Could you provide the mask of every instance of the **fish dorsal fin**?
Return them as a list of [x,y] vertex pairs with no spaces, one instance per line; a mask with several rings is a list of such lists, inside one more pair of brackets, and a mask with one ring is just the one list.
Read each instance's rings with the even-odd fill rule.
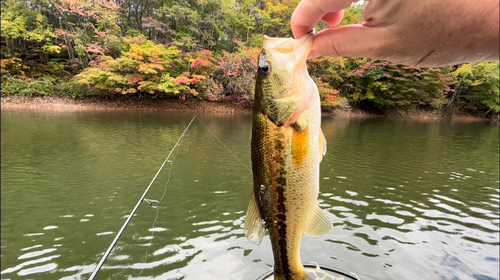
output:
[[310,236],[315,237],[320,236],[328,232],[333,229],[332,223],[331,223],[326,215],[323,211],[319,206],[320,205],[316,205],[313,215],[310,221],[309,225],[305,231],[306,234]]
[[323,157],[326,153],[327,149],[326,143],[326,139],[323,132],[322,131],[320,127],[319,134],[319,147],[320,161],[321,161]]
[[260,244],[264,236],[266,231],[263,225],[262,218],[259,210],[257,206],[254,193],[252,193],[250,200],[244,225],[244,229],[245,235],[248,240],[258,245]]

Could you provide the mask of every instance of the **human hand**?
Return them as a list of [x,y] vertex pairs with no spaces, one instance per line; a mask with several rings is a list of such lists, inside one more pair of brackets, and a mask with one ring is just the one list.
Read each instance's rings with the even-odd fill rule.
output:
[[[443,66],[481,60],[491,60],[499,58],[499,0],[472,1],[468,0],[420,0],[416,1],[400,0],[370,0],[364,11],[364,22],[360,24],[350,25],[322,30],[315,37],[309,58],[313,58],[321,56],[339,56],[362,57],[377,59],[413,66]],[[318,21],[322,20],[331,26],[336,26],[341,22],[343,15],[343,9],[348,8],[355,0],[302,0],[297,7],[292,16],[291,25],[294,36],[298,39],[311,30]]]

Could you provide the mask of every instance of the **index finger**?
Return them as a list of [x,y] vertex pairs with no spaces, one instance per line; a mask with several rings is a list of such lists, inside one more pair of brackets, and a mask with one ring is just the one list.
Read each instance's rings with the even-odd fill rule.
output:
[[302,0],[296,8],[291,18],[291,26],[294,37],[298,39],[313,29],[315,24],[321,20],[326,14],[330,13],[339,12],[348,7],[352,4],[353,0]]

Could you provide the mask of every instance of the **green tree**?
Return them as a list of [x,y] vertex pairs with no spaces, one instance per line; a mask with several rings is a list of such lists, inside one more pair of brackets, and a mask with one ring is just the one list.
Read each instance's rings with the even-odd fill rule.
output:
[[27,5],[27,2],[18,0],[7,0],[1,2],[1,36],[5,43],[5,49],[2,49],[2,56],[7,56],[11,58],[15,57],[17,52],[29,57],[36,55],[40,55],[44,52],[58,52],[61,48],[53,45],[55,36],[52,32],[52,27],[47,23],[47,18],[38,11]]
[[362,22],[363,20],[363,13],[364,9],[366,6],[366,2],[363,2],[363,4],[353,4],[348,8],[344,10],[344,15],[342,20],[339,25],[340,26],[354,24],[358,24]]
[[475,62],[461,65],[452,75],[456,84],[455,92],[451,95],[449,103],[455,107],[468,111],[482,111],[487,113],[493,111],[497,113],[500,111],[499,88],[500,81],[499,78],[499,61],[489,61],[485,62]]

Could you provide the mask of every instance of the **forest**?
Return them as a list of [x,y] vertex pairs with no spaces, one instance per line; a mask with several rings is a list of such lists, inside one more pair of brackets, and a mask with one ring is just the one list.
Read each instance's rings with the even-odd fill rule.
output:
[[[299,0],[49,0],[1,0],[1,94],[30,96],[63,95],[79,98],[101,95],[161,96],[184,99],[196,99],[213,101],[252,102],[257,59],[264,35],[276,37],[291,37],[290,18]],[[351,108],[374,111],[400,110],[405,111],[422,110],[469,113],[488,117],[499,113],[499,61],[476,62],[439,68],[409,67],[382,61],[351,57],[324,57],[308,61],[309,73],[318,86],[323,107],[347,110]],[[342,25],[362,22],[364,4],[346,8]],[[315,27],[317,31],[329,27],[322,22]]]

